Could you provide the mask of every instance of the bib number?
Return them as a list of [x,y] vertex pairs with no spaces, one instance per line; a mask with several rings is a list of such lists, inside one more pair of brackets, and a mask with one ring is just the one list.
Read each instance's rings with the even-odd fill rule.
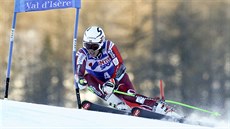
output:
[[104,78],[107,79],[111,78],[111,76],[107,73],[109,72],[105,72],[104,74]]

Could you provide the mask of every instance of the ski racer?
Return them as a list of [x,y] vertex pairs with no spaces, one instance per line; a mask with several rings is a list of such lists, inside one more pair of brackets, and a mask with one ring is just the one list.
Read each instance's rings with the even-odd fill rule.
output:
[[[137,94],[132,83],[131,82],[127,73],[126,72],[126,68],[121,56],[116,45],[111,41],[106,39],[104,32],[100,27],[96,26],[88,27],[84,33],[83,40],[83,47],[78,50],[76,57],[76,70],[75,80],[77,81],[77,85],[81,90],[86,88],[87,86],[98,96],[102,99],[106,101],[107,103],[115,108],[122,110],[129,110],[133,107],[137,106],[151,111],[163,114],[167,114],[168,112],[172,112],[172,108],[165,106],[165,103],[159,99],[159,97],[150,98],[140,94]],[[120,94],[114,93],[113,90],[116,90],[132,94],[135,94],[135,96],[128,96]]]

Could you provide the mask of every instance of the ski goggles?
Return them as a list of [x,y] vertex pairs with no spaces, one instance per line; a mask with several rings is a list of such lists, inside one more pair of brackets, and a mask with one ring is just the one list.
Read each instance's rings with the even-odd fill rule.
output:
[[94,51],[99,49],[100,45],[100,43],[93,43],[89,42],[91,43],[86,42],[84,43],[83,43],[85,48],[87,49],[91,49],[94,50]]

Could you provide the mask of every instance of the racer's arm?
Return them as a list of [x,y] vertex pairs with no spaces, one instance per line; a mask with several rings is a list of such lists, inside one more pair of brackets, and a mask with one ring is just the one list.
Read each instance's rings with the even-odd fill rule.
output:
[[123,65],[123,61],[119,51],[118,50],[118,49],[112,42],[111,47],[108,52],[110,56],[112,59],[112,63],[113,63],[115,67],[114,72],[112,76],[108,81],[103,84],[103,91],[107,93],[108,94],[114,93],[113,92],[113,90],[117,88],[118,83],[122,78],[124,75],[126,71],[126,68],[124,64]]
[[80,49],[77,54],[76,57],[76,68],[75,81],[76,81],[79,88],[80,89],[85,89],[87,84],[87,82],[84,78],[85,70],[86,63],[86,59],[87,59],[85,54],[84,53],[82,49]]
[[115,80],[120,81],[125,73],[126,72],[126,68],[123,62],[123,60],[119,51],[116,45],[113,44],[110,52],[109,53],[110,57],[111,56],[113,64],[114,64],[115,68],[114,72],[112,76],[112,78],[117,79]]

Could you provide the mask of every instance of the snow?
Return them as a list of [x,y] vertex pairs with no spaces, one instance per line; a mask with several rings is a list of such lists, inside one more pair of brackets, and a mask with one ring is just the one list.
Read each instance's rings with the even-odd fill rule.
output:
[[155,128],[166,129],[172,128],[183,129],[230,129],[228,124],[216,127],[210,128],[212,127],[207,127],[194,125],[190,125],[172,122],[163,121],[143,118],[136,117],[123,115],[114,114],[98,112],[94,111],[89,111],[81,109],[68,108],[51,106],[45,105],[20,102],[9,100],[0,100],[0,129],[60,129],[80,129],[78,128],[85,129],[142,129],[146,128],[150,129],[152,128],[157,129]]

